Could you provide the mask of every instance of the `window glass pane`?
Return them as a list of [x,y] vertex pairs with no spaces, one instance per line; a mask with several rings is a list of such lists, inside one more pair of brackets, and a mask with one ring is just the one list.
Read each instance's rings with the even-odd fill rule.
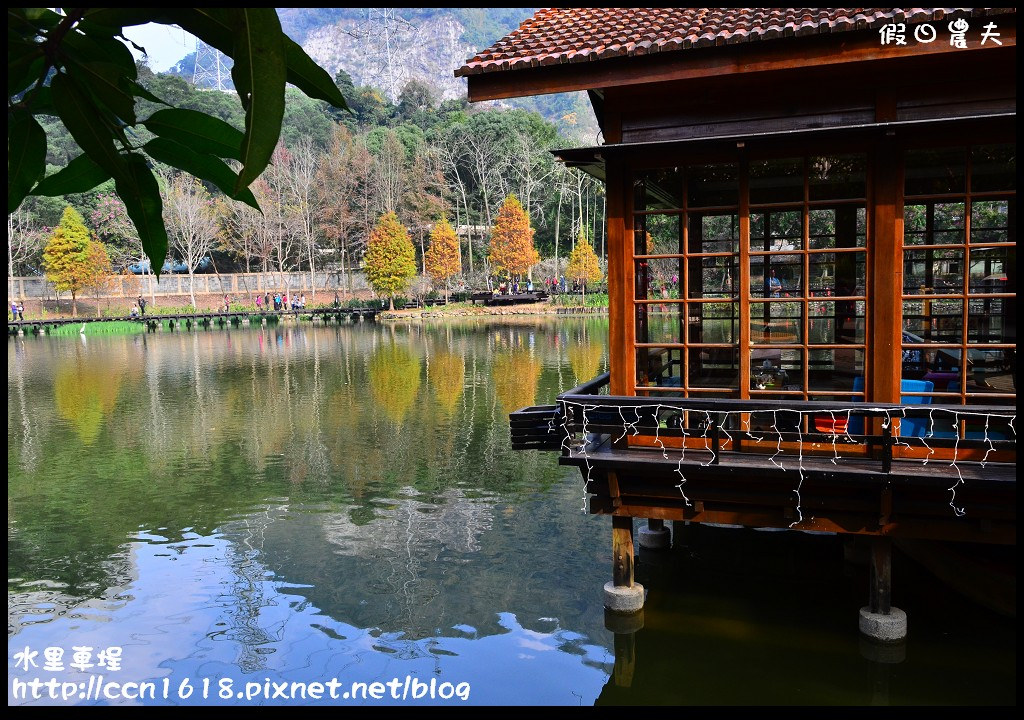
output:
[[642,255],[677,254],[681,253],[680,236],[680,225],[681,219],[679,215],[647,215],[635,217],[635,254]]
[[904,245],[930,245],[959,244],[964,241],[965,217],[965,205],[960,201],[950,203],[905,204],[904,219]]
[[866,212],[865,207],[851,206],[813,209],[809,210],[809,248],[816,249],[843,247],[866,247]]
[[843,156],[821,156],[809,158],[809,188],[810,200],[822,200],[856,198],[866,197],[866,163],[864,155],[847,155]]
[[751,214],[750,247],[751,251],[773,251],[802,249],[802,210],[795,210],[776,210]]
[[695,165],[687,167],[687,191],[689,207],[705,207],[738,205],[738,173],[736,164],[710,164],[708,165]]
[[962,343],[962,321],[963,301],[958,299],[950,299],[926,300],[909,300],[903,302],[903,343]]
[[803,158],[786,158],[750,162],[749,186],[750,204],[790,202],[799,202],[803,200]]
[[739,307],[734,303],[692,303],[689,307],[689,343],[734,343],[738,341]]
[[957,293],[963,291],[963,271],[964,251],[960,249],[930,249],[926,250],[904,250],[904,293],[910,295],[937,293]]
[[905,195],[911,195],[961,193],[965,191],[965,153],[963,149],[928,149],[907,151],[905,162]]
[[864,360],[865,354],[863,350],[843,348],[839,349],[817,349],[809,351],[808,389],[814,391],[843,391],[852,392],[855,378],[864,377]]
[[1013,298],[970,298],[968,302],[968,343],[1015,343],[1015,315],[1009,304],[1016,302]]
[[636,351],[637,385],[649,387],[682,387],[681,364],[682,349],[656,348],[638,348]]
[[1009,200],[979,201],[972,202],[971,219],[971,243],[991,243],[1015,241],[1015,237],[1009,237],[1009,206],[1015,201]]
[[813,299],[808,303],[809,313],[809,344],[859,344],[864,342],[865,324],[865,302],[857,300],[841,301],[820,301]]
[[866,282],[866,253],[861,252],[845,253],[817,253],[809,256],[809,283],[812,296],[861,296],[865,294]]
[[976,147],[972,149],[972,169],[971,186],[972,192],[1005,191],[1012,191],[1016,189],[1015,161],[1016,146],[1012,144]]
[[802,303],[792,302],[751,302],[750,307],[750,325],[751,343],[756,344],[788,344],[801,342],[802,313]]
[[640,329],[638,324],[637,342],[660,343],[681,343],[683,337],[681,329],[686,317],[685,305],[678,303],[645,304],[647,329],[646,338],[641,340]]
[[689,253],[717,253],[728,252],[737,253],[739,249],[739,220],[737,214],[713,214],[691,213],[687,240]]
[[970,293],[989,294],[1015,292],[1015,287],[1011,286],[1009,271],[1016,271],[1015,247],[984,247],[980,248],[972,248],[970,252]]
[[717,388],[738,388],[739,378],[739,358],[738,349],[732,348],[688,348],[688,374],[690,387]]
[[635,261],[636,274],[635,283],[635,293],[636,299],[678,299],[682,259],[678,258],[639,260]]
[[676,168],[666,168],[637,173],[635,184],[635,211],[645,210],[681,209],[682,205],[682,174]]
[[802,275],[803,271],[803,255],[755,255],[750,258],[751,271],[750,280],[750,291],[752,297],[777,297],[800,296],[803,291]]
[[688,291],[688,297],[695,298],[733,297],[738,294],[738,285],[737,258],[733,256],[723,256],[701,257],[689,258]]
[[750,351],[751,383],[751,390],[803,390],[803,351],[797,348],[792,350],[784,349],[755,349]]

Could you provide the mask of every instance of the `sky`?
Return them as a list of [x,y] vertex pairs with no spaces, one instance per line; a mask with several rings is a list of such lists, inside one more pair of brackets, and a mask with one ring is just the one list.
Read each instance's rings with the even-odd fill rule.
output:
[[[149,23],[149,24],[124,28],[124,35],[147,50],[149,67],[155,72],[163,72],[169,69],[184,57],[195,50],[195,37],[177,27]],[[129,46],[136,58],[142,57],[140,52]]]

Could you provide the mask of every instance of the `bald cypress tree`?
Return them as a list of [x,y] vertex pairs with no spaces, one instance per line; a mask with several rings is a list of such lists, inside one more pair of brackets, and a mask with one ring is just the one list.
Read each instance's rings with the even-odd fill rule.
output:
[[408,233],[394,212],[389,212],[380,218],[376,226],[370,235],[364,260],[364,269],[370,285],[379,296],[388,296],[390,309],[394,310],[394,297],[407,289],[412,278],[416,273],[415,250]]
[[90,270],[90,251],[91,237],[82,217],[73,207],[67,205],[60,222],[46,246],[43,256],[43,265],[46,276],[58,292],[70,292],[72,297],[72,315],[77,317],[77,294],[89,285],[93,278],[93,274]]
[[500,209],[491,235],[489,261],[495,274],[519,277],[526,274],[533,265],[541,260],[533,244],[534,230],[530,225],[529,218],[515,194],[510,194],[503,203]]

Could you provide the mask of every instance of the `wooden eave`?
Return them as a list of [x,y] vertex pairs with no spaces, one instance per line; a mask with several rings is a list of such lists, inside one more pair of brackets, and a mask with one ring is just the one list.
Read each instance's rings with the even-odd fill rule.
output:
[[982,46],[980,29],[975,27],[969,32],[965,49],[949,47],[948,33],[941,32],[936,40],[930,43],[918,43],[909,36],[907,45],[881,45],[877,30],[860,31],[767,41],[755,41],[723,46],[672,51],[641,56],[630,56],[579,63],[567,63],[514,70],[491,71],[468,76],[468,99],[472,102],[535,95],[718,77],[804,68],[831,67],[907,58],[961,54],[1015,48],[1016,15],[989,16],[984,19],[997,24],[1002,46],[989,42]]
[[1000,135],[1012,135],[1016,128],[1016,112],[1003,112],[976,116],[936,118],[908,121],[876,122],[857,125],[764,132],[751,132],[714,136],[707,136],[660,141],[616,143],[596,146],[558,149],[550,151],[558,160],[569,167],[577,168],[601,180],[605,180],[605,161],[611,157],[628,155],[643,165],[645,157],[655,162],[663,161],[667,154],[684,149],[695,149],[703,153],[722,154],[741,146],[755,148],[762,145],[778,149],[782,143],[797,145],[814,139],[854,141],[866,140],[883,135],[897,137],[914,137],[926,131],[937,131],[951,133],[996,133]]

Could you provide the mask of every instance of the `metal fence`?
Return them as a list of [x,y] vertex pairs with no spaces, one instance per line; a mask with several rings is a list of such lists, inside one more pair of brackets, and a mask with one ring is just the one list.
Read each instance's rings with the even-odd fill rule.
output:
[[[311,278],[309,273],[294,272],[280,273],[198,274],[194,276],[194,293],[199,294],[228,294],[241,296],[274,291],[305,292],[329,292],[350,290],[357,291],[368,289],[364,273],[317,273]],[[190,293],[189,275],[163,274],[158,282],[154,276],[132,275],[119,275],[113,277],[109,287],[99,292],[99,297],[133,297],[140,294],[147,296],[165,296],[186,295]],[[54,286],[42,277],[13,277],[15,297],[23,299],[30,298],[50,299],[55,297]],[[83,297],[97,297],[95,291],[85,291],[79,294]],[[10,290],[10,278],[7,285]]]

